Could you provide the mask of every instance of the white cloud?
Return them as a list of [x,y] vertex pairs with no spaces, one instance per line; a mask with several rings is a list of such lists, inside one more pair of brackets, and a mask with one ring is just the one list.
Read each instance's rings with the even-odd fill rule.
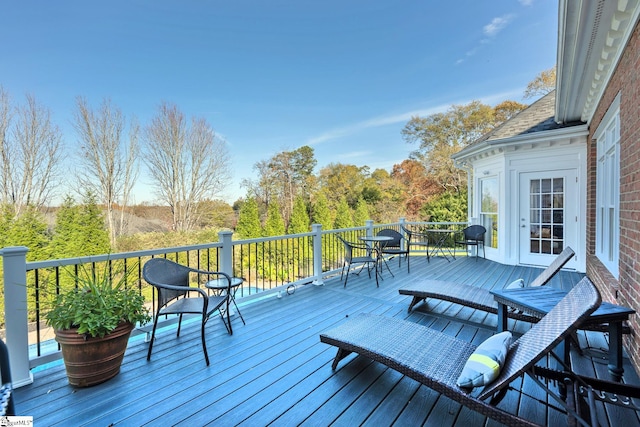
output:
[[524,6],[531,6],[533,4],[534,0],[519,0],[519,3]]
[[307,141],[307,145],[316,145],[331,140],[354,134],[367,129],[379,127],[387,125],[406,122],[416,115],[424,116],[433,114],[439,111],[444,111],[445,107],[437,107],[424,110],[416,110],[398,114],[392,114],[385,116],[380,116],[342,127],[330,130],[318,136],[311,138]]
[[[491,22],[483,27],[483,32],[486,37],[480,40],[478,44],[483,45],[490,43],[492,38],[493,38],[501,31],[514,19],[515,15],[511,14],[507,14],[499,17],[493,18]],[[455,64],[458,65],[464,63],[466,59],[476,54],[481,47],[477,46],[470,50],[465,53],[465,57],[457,60]],[[529,1],[527,0],[520,0],[523,1]]]
[[[403,113],[391,114],[376,117],[352,124],[337,128],[332,129],[315,137],[308,139],[306,144],[311,146],[359,133],[367,129],[408,122],[412,117],[417,116],[424,117],[447,111],[453,105],[462,105],[467,104],[473,100],[464,100],[454,101],[449,104],[423,109],[411,110]],[[490,105],[520,96],[523,91],[523,87],[516,90],[489,95],[478,99],[483,103]],[[363,155],[360,151],[357,155]]]
[[344,153],[340,154],[340,158],[352,158],[350,159],[364,157],[374,154],[370,151],[356,151],[352,152]]
[[466,59],[471,57],[477,53],[478,49],[477,47],[473,49],[468,51],[465,53],[465,57],[463,58],[458,59],[455,64],[458,65],[464,62],[465,62]]
[[483,31],[486,36],[490,37],[494,37],[503,29],[510,23],[514,16],[515,15],[506,15],[499,17],[494,18],[491,22],[483,27]]

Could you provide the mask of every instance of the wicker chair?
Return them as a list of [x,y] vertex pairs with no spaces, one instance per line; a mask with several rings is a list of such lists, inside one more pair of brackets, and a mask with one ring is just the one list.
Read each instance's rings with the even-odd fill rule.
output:
[[15,405],[13,399],[13,395],[11,374],[8,350],[4,341],[0,340],[0,375],[2,380],[2,384],[0,388],[0,416],[12,416],[16,415],[15,410]]
[[422,251],[426,252],[427,261],[430,262],[429,243],[429,236],[425,233],[421,233],[414,231],[402,226],[402,231],[406,234],[406,238],[407,246],[410,252],[412,247],[415,247]]
[[465,363],[477,346],[436,330],[405,320],[368,314],[352,317],[337,327],[320,335],[321,342],[339,347],[331,368],[336,369],[339,362],[350,353],[356,353],[385,365],[415,380],[469,408],[506,425],[537,425],[536,423],[496,406],[512,381],[523,374],[540,375],[534,365],[566,338],[599,306],[601,299],[596,287],[585,277],[542,319],[510,346],[504,366],[497,379],[482,389],[469,392],[458,387],[456,383]]
[[[408,273],[410,272],[409,259],[409,246],[405,241],[405,237],[397,231],[392,229],[382,229],[376,234],[379,236],[386,236],[394,239],[383,243],[380,250],[383,255],[398,256],[398,265],[401,266],[402,254],[406,260]],[[388,271],[392,274],[390,270]],[[386,266],[386,259],[385,264]]]
[[[229,310],[229,304],[231,292],[231,277],[223,272],[207,271],[196,269],[179,264],[163,258],[153,258],[145,263],[143,270],[143,278],[157,289],[157,308],[155,313],[151,338],[146,359],[150,361],[158,320],[161,315],[179,315],[177,334],[179,337],[182,318],[184,314],[192,314],[201,315],[201,337],[204,356],[208,367],[209,361],[205,336],[205,325],[212,313],[218,312],[228,332],[232,334]],[[191,285],[190,277],[192,273],[209,277],[214,276],[219,279],[226,279],[229,285],[223,295],[209,295],[203,289]],[[226,314],[226,322],[223,313],[223,304]]]
[[[371,264],[375,270],[376,285],[379,286],[377,267],[377,255],[373,253],[376,250],[364,244],[359,244],[347,241],[340,236],[337,236],[339,240],[344,244],[345,252],[341,274],[341,280],[345,274],[345,279],[343,287],[346,287],[350,270],[353,265],[362,264],[362,268],[355,274],[359,274],[366,266],[370,279],[371,277]],[[364,253],[364,255],[360,255],[360,253]],[[345,268],[346,270],[346,276],[345,273]]]
[[483,253],[483,257],[486,258],[484,242],[486,232],[486,228],[481,225],[471,225],[461,230],[463,237],[462,239],[455,242],[456,244],[464,246],[468,248],[470,246],[476,246],[476,262],[479,254],[480,247],[482,247]]
[[[498,310],[498,306],[494,298],[489,289],[461,283],[433,280],[425,280],[421,281],[416,281],[407,287],[399,289],[400,294],[413,297],[408,309],[408,312],[412,310],[416,304],[429,298],[452,302],[491,313],[497,314]],[[542,286],[548,283],[553,277],[575,254],[573,250],[567,246],[542,273],[531,282],[528,286]],[[520,314],[515,311],[509,314],[520,320],[533,321],[538,321],[533,317]]]

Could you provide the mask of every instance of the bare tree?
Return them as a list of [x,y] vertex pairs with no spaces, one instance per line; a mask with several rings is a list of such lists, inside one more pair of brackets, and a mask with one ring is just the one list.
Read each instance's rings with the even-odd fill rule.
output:
[[173,229],[180,231],[190,230],[199,222],[198,204],[219,194],[228,182],[230,175],[230,168],[227,149],[223,140],[217,137],[214,131],[205,119],[193,118],[189,125],[184,115],[174,104],[162,103],[157,114],[145,129],[146,154],[145,159],[150,171],[150,175],[155,179],[156,192],[160,199],[170,206],[173,217]]
[[10,203],[12,190],[11,181],[11,159],[16,157],[13,152],[15,147],[8,141],[9,133],[9,128],[12,116],[9,94],[0,86],[0,168],[1,166],[0,175],[1,195],[2,203]]
[[556,77],[556,66],[542,71],[528,84],[523,96],[525,98],[530,98],[538,96],[543,96],[555,89]]
[[[126,125],[126,120],[120,109],[112,105],[111,100],[105,99],[97,110],[93,110],[84,98],[78,97],[76,101],[76,109],[74,126],[78,134],[80,145],[78,160],[81,167],[79,173],[79,181],[85,191],[89,190],[96,194],[100,202],[105,205],[107,212],[107,219],[111,244],[114,245],[118,235],[122,234],[125,223],[124,213],[138,172],[137,163],[139,150],[138,145],[138,138],[139,128],[134,118],[129,127],[129,138],[125,139]],[[117,218],[117,209],[120,214]]]
[[1,192],[2,202],[13,206],[16,215],[20,215],[26,206],[42,207],[49,203],[57,186],[58,170],[62,154],[61,135],[59,128],[51,121],[51,115],[48,109],[38,104],[33,96],[27,95],[25,104],[12,109],[8,94],[0,87],[0,151],[2,186]]

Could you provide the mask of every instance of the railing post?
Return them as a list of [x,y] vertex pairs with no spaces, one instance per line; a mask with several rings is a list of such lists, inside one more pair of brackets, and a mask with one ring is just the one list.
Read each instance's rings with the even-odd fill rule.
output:
[[3,274],[4,282],[6,342],[9,352],[9,357],[13,387],[19,387],[33,383],[33,376],[29,369],[28,317],[27,302],[26,257],[29,248],[23,246],[3,248],[0,252],[3,258]]
[[[481,225],[480,223],[480,219],[471,217],[468,220],[468,224],[466,225],[472,225],[476,224]],[[479,255],[479,247],[475,244],[470,252],[470,256],[475,256]],[[485,238],[486,240],[486,235]]]
[[373,234],[373,227],[374,221],[372,220],[366,220],[365,223],[366,231],[366,235],[367,237],[371,237]]
[[234,276],[233,265],[233,246],[232,239],[233,231],[221,231],[217,234],[219,235],[219,240],[222,244],[221,257],[221,271],[233,277]]
[[[218,233],[219,237],[219,241],[222,243],[220,265],[220,271],[225,273],[234,278],[233,263],[233,249],[232,238],[233,232],[226,230]],[[234,316],[235,314],[232,306],[227,303],[227,308],[229,311],[229,316]]]
[[314,279],[312,283],[317,286],[324,285],[322,267],[323,263],[322,240],[322,224],[312,224],[312,232],[314,235],[312,240],[313,242],[313,277]]

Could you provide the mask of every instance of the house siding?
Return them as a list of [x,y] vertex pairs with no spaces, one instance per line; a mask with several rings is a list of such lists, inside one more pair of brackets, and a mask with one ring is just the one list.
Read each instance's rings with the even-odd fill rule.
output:
[[[640,313],[640,85],[637,75],[640,70],[640,26],[636,25],[632,35],[608,84],[590,122],[587,162],[587,274],[601,291],[604,300],[631,307]],[[605,114],[619,92],[620,94],[620,227],[619,276],[616,280],[595,255],[596,225],[596,180],[597,150],[594,135]],[[636,371],[640,371],[640,351],[638,334],[640,330],[638,315],[633,315],[630,322],[633,333],[625,337],[625,345]]]

